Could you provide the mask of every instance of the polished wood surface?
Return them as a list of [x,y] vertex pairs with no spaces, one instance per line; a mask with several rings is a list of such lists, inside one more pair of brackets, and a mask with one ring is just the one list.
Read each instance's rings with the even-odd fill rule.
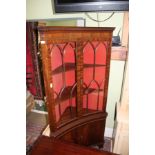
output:
[[105,151],[101,151],[96,149],[86,147],[77,145],[75,144],[69,143],[59,140],[54,140],[48,137],[44,136],[43,136],[39,138],[33,147],[31,152],[30,155],[116,155],[116,154]]
[[[47,101],[47,105],[49,116],[49,122],[51,133],[51,137],[83,145],[90,145],[97,144],[101,146],[105,142],[103,141],[106,119],[107,116],[106,109],[108,86],[111,53],[112,35],[114,28],[76,27],[48,27],[40,27],[38,28],[40,36],[41,50],[43,65],[44,79]],[[75,71],[75,76],[76,90],[72,92],[72,96],[75,100],[75,107],[68,107],[61,113],[60,106],[65,103],[65,101],[70,99],[70,93],[73,87],[74,86],[66,85],[62,87],[63,91],[55,92],[53,85],[56,83],[53,83],[55,76],[59,76],[63,71],[65,75],[66,73]],[[96,91],[92,88],[87,86],[87,92],[85,91],[84,84],[84,70],[87,69],[87,70],[94,67],[94,64],[96,69],[105,68],[104,73],[100,74],[103,78],[104,83],[101,90],[99,87],[98,89],[95,87]],[[73,63],[69,62],[64,62],[64,58],[62,58],[62,63],[56,66],[52,65],[53,61],[59,61],[55,59],[52,59],[53,55],[52,51],[53,47],[57,46],[56,51],[59,51],[62,55],[67,52],[61,53],[61,47],[61,46],[65,44],[71,44],[70,48],[74,50],[75,61]],[[94,47],[96,42],[104,47],[103,51],[106,53],[103,57],[103,62],[98,63],[97,59],[95,54],[93,58],[95,63],[91,64],[84,62],[84,49],[86,44],[89,44],[95,53],[96,49],[98,47]],[[88,105],[89,103],[84,108],[83,97],[86,93],[90,95],[93,92],[103,92],[101,102],[100,110],[97,103],[97,110],[89,110]],[[56,113],[56,105],[58,110]],[[60,115],[58,119],[58,111]],[[59,94],[55,97],[56,93]],[[89,102],[92,100],[89,98]],[[93,74],[93,79],[95,76]],[[72,114],[68,113],[72,112]],[[62,76],[63,79],[63,73]]]

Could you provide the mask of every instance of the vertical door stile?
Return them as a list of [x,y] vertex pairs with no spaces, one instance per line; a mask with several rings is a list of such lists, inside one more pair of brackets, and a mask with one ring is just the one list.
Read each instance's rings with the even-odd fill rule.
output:
[[[106,69],[106,73],[104,74],[106,74],[105,81],[104,92],[103,107],[103,111],[106,112],[107,99],[108,91],[109,76],[110,70],[110,65],[111,57],[111,53],[112,39],[108,40],[108,41],[106,49],[106,67],[107,65]],[[109,38],[112,38],[112,34],[111,32],[111,37]]]
[[49,118],[50,130],[51,132],[56,131],[56,116],[55,112],[54,95],[52,79],[52,72],[51,61],[50,52],[48,48],[47,44],[41,41],[41,52],[43,64],[43,69],[44,83],[46,92],[44,93],[46,93],[47,101],[47,107]]
[[81,40],[77,40],[76,55],[76,71],[77,87],[77,114],[78,116],[82,116],[83,112],[82,110],[83,110],[82,106],[83,108],[83,42]]

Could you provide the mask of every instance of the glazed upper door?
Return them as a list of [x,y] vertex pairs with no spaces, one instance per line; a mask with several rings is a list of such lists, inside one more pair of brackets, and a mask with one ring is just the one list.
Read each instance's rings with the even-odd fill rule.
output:
[[106,74],[108,72],[106,72],[109,68],[109,64],[107,60],[108,59],[109,41],[107,41],[100,39],[102,40],[95,40],[97,41],[91,40],[87,40],[83,42],[82,54],[83,54],[83,100],[83,111],[86,113],[88,113],[100,111],[104,111],[105,103],[105,98],[107,95],[106,91],[105,93],[105,88],[108,81]]
[[76,107],[76,99],[77,93],[76,89],[77,85],[76,78],[76,42],[68,41],[66,42],[58,43],[52,43],[48,45],[49,51],[50,52],[51,66],[53,84],[54,100],[56,118],[56,122],[60,122],[57,124],[60,124],[77,116]]
[[97,28],[96,31],[87,31],[81,34],[82,37],[78,39],[78,48],[77,52],[79,56],[77,60],[80,68],[78,74],[79,74],[78,79],[79,77],[78,82],[80,81],[79,85],[78,86],[80,87],[78,92],[80,92],[79,101],[78,105],[80,105],[79,108],[81,113],[79,114],[82,115],[89,114],[93,112],[99,112],[106,111],[107,92],[108,88],[109,70],[110,66],[111,48],[111,41],[112,33],[108,36],[109,32],[103,31],[99,31]]

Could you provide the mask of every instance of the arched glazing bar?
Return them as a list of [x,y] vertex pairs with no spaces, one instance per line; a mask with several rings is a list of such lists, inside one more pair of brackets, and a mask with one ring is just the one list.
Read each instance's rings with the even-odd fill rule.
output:
[[[75,49],[74,45],[71,44],[73,43],[67,42],[69,43],[60,44],[56,44],[52,47],[51,48],[51,52],[53,48],[56,47],[60,50],[59,51],[61,54],[62,71],[60,72],[62,76],[63,84],[63,85],[59,92],[57,96],[57,102],[59,111],[59,115],[61,116],[64,110],[62,111],[61,103],[62,101],[62,95],[64,98],[65,91],[68,91],[68,87],[66,85],[66,74],[65,76],[66,72],[66,68],[64,67],[66,67],[65,63],[66,63],[64,59],[65,55],[68,51],[66,49],[67,47],[71,47],[73,49],[74,57],[75,60]],[[73,89],[72,87],[71,92],[72,94]]]
[[65,84],[65,77],[64,73],[65,69],[63,65],[64,61],[63,63],[63,53],[62,49],[58,44],[54,44],[51,49],[51,54],[55,51],[53,50],[55,47],[58,48],[61,56],[61,63],[63,67],[61,68],[63,69],[61,73],[63,81],[63,84]]
[[[71,118],[73,115],[73,109],[72,100],[74,91],[76,91],[77,85],[77,81],[72,87],[70,94],[69,104],[70,106],[70,110]],[[75,94],[75,99],[76,97],[76,92]],[[75,102],[75,104],[76,104],[76,103]]]
[[[63,66],[63,55],[62,50],[60,46],[56,44],[54,44],[50,47],[50,51],[51,53],[49,54],[53,55],[54,52],[59,52],[61,56],[61,63]],[[62,90],[61,88],[59,93],[58,91],[56,94],[57,94],[57,98],[55,99],[57,99],[57,103],[55,103],[59,106],[58,107],[59,116],[61,116],[61,111],[60,100],[59,95]],[[61,74],[63,82],[62,81],[63,85],[65,81],[64,75],[64,72],[63,71],[59,74]],[[59,49],[57,50],[59,51],[55,51],[55,48]]]
[[[101,84],[97,83],[99,82],[95,80],[95,66],[99,65],[98,66],[101,64],[96,64],[96,53],[98,52],[98,48],[102,45],[106,48],[105,49],[101,51],[104,52],[105,52],[105,58],[106,60],[107,48],[107,44],[104,42],[100,41],[90,42],[92,41],[88,41],[84,44],[83,49],[83,53],[88,51],[84,49],[86,48],[85,47],[89,44],[93,50],[94,55],[93,60],[93,77],[88,86],[85,84],[87,89],[85,89],[84,93],[86,96],[86,108],[88,112],[88,101],[89,103],[88,99],[89,100],[88,96],[90,92],[91,94],[91,91],[95,91],[95,89],[91,90],[93,89],[90,88],[92,83],[94,82],[95,83],[97,87],[96,92],[97,90],[97,111],[99,108],[99,96],[100,90],[103,90],[103,88],[101,88],[101,85],[104,79],[102,80]],[[105,67],[106,65],[106,61],[104,65],[103,64],[100,66],[104,67],[103,66]],[[84,58],[85,60],[85,57]]]
[[[87,100],[86,109],[88,113],[88,109],[89,97],[89,93],[96,92],[97,90],[97,101],[96,105],[97,105],[96,109],[98,110],[99,100],[99,95],[100,87],[97,81],[93,79],[88,86],[86,90],[87,94]],[[97,87],[97,89],[93,88],[91,88],[91,86],[94,82]]]
[[59,94],[58,93],[54,91],[54,99],[58,101],[56,103],[58,106],[58,114],[59,112],[58,117],[56,114],[57,119],[59,119],[61,115],[61,107],[59,103],[59,99],[58,96]]

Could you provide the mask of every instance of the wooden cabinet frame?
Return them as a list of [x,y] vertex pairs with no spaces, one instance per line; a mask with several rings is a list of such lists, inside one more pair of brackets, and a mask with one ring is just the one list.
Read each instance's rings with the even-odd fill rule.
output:
[[[40,27],[38,28],[40,35],[41,51],[43,64],[43,68],[45,89],[47,100],[47,107],[49,115],[49,121],[51,133],[51,136],[55,138],[61,139],[79,144],[86,145],[98,144],[100,147],[103,143],[105,124],[107,115],[106,111],[106,107],[108,87],[109,76],[110,64],[111,53],[112,33],[115,28],[109,28],[71,27]],[[60,72],[61,68],[65,74],[67,70],[75,69],[75,80],[76,84],[75,103],[76,104],[73,112],[74,116],[70,117],[68,114],[66,115],[67,121],[57,121],[56,105],[56,101],[55,92],[53,86],[53,78],[55,74]],[[85,89],[83,86],[84,84],[84,68],[91,67],[93,68],[93,76],[92,81],[95,80],[95,71],[97,66],[101,67],[105,67],[105,74],[103,85],[103,89],[99,90],[100,87],[94,91],[98,91],[98,98],[99,98],[99,91],[103,92],[103,100],[101,105],[101,109],[99,109],[99,99],[97,101],[97,106],[96,110],[90,110],[87,104],[84,109],[83,97],[86,90],[90,93],[91,92],[89,87]],[[60,66],[55,69],[53,69],[51,64],[52,60],[53,54],[51,56],[51,49],[53,49],[55,45],[58,46],[58,44],[71,44],[70,42],[75,43],[75,47],[73,47],[75,54],[75,64],[64,64],[62,61],[62,66]],[[91,44],[94,51],[93,64],[84,64],[84,49],[86,44]],[[99,46],[104,46],[106,52],[105,61],[105,65],[101,64],[96,64],[96,51]],[[62,116],[60,108],[58,111],[61,118],[63,117],[63,113]],[[64,97],[65,99],[69,95],[67,91]],[[68,90],[67,86],[64,86],[64,89]],[[57,104],[58,108],[59,108],[60,104]],[[59,97],[61,93],[60,91],[58,97]],[[105,45],[99,45],[103,43]],[[97,45],[92,46],[96,43]],[[62,100],[61,95],[60,99]],[[63,62],[63,55],[62,60]]]

